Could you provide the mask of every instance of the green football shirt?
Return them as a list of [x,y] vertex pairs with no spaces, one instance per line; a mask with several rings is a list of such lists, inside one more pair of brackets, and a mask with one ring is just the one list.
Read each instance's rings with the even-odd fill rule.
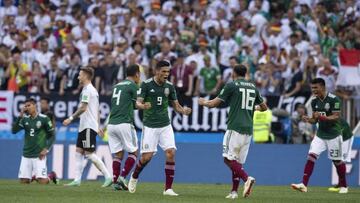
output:
[[23,129],[25,130],[25,134],[23,152],[23,156],[27,158],[34,158],[39,157],[40,152],[45,148],[50,149],[55,139],[54,133],[54,129],[51,120],[47,116],[42,114],[38,114],[34,119],[29,116],[25,116],[22,118],[18,118],[13,125],[12,130],[13,133],[16,133]]
[[263,99],[260,95],[254,84],[243,79],[239,79],[229,83],[228,82],[217,97],[227,104],[229,104],[230,108],[227,124],[227,129],[236,131],[241,134],[252,135],[253,131],[253,116],[256,105],[263,103]]
[[173,84],[168,81],[161,85],[157,84],[154,80],[154,78],[150,78],[142,83],[140,88],[138,92],[138,97],[144,99],[144,102],[151,102],[151,108],[147,110],[144,110],[143,121],[144,126],[155,128],[159,128],[164,127],[170,124],[170,121],[168,113],[169,101],[173,101],[177,100],[176,92]]
[[[315,98],[311,101],[311,105],[313,112],[318,112],[322,115],[325,116],[329,116],[333,114],[335,112],[340,112],[341,110],[341,102],[339,98],[333,94],[329,93],[327,93],[327,94],[323,100],[319,99],[320,98]],[[317,136],[320,138],[325,139],[332,139],[342,134],[342,127],[340,121],[340,119],[339,119],[335,121],[319,121],[319,128],[317,132]]]
[[113,87],[113,92],[111,100],[111,110],[110,114],[109,123],[114,125],[124,123],[133,123],[134,117],[134,110],[137,94],[138,86],[132,81],[127,79],[117,84]]
[[351,138],[353,135],[351,128],[348,123],[347,123],[345,119],[341,118],[340,121],[340,122],[342,129],[342,133],[343,141],[345,141]]
[[217,79],[220,75],[220,71],[215,68],[208,68],[204,67],[206,68],[202,68],[200,72],[200,76],[202,76],[204,80],[204,87],[205,91],[209,92],[215,87],[217,83]]

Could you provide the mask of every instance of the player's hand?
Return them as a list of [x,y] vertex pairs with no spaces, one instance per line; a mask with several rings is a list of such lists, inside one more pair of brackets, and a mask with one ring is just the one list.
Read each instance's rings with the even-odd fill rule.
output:
[[66,126],[70,124],[71,122],[72,121],[68,118],[63,121],[63,125]]
[[102,139],[104,137],[104,133],[105,129],[100,129],[98,130],[98,134]]
[[145,102],[143,108],[144,106],[144,110],[147,110],[151,108],[151,103],[149,102]]
[[23,116],[26,111],[25,105],[22,109],[21,107],[21,111],[19,116],[22,117],[23,117]]
[[47,149],[43,149],[40,153],[39,155],[39,159],[42,160],[45,158],[48,153],[48,150]]
[[200,97],[198,100],[199,105],[204,106],[205,106],[206,100],[204,98]]
[[185,107],[183,107],[183,113],[184,115],[188,115],[191,114],[191,110],[192,112],[191,108]]

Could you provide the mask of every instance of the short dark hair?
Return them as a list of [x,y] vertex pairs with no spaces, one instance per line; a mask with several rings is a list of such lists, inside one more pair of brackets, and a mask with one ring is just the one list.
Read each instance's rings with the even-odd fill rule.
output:
[[325,80],[321,78],[316,78],[312,80],[311,83],[312,84],[319,84],[324,87],[325,87],[326,83],[325,85]]
[[170,62],[165,60],[160,60],[162,61],[157,62],[155,69],[158,70],[159,70],[163,67],[170,67]]
[[237,75],[241,77],[245,77],[247,72],[247,67],[245,65],[241,64],[237,64],[237,66],[236,64],[233,70],[236,74]]
[[129,66],[128,66],[126,70],[126,75],[132,77],[130,76],[135,76],[136,74],[140,72],[140,68],[138,64],[134,64]]
[[82,66],[81,71],[85,72],[88,76],[89,79],[92,80],[94,75],[94,69],[88,66],[84,67],[83,68]]
[[50,102],[50,98],[46,96],[42,96],[40,100],[44,100],[47,101],[48,104]]
[[28,98],[25,100],[25,103],[31,102],[30,103],[36,104],[36,100],[32,97]]

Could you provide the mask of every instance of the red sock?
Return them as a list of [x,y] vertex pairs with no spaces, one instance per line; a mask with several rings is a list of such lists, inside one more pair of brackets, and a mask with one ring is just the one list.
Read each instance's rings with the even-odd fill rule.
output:
[[135,155],[131,154],[129,154],[125,162],[125,165],[122,170],[121,175],[122,177],[126,178],[126,177],[129,173],[133,167],[136,161],[136,157],[137,158]]
[[238,191],[238,187],[240,182],[240,178],[234,173],[236,172],[232,172],[232,191],[238,192],[236,191]]
[[339,186],[342,187],[347,187],[346,176],[346,164],[343,162],[339,162],[341,163],[335,163],[335,166],[337,170],[337,173],[339,177]]
[[308,159],[305,165],[303,179],[304,180],[302,181],[305,186],[309,185],[308,184],[308,180],[309,182],[310,177],[312,174],[316,159],[317,159],[317,156],[313,154],[309,154],[308,157]]
[[166,180],[165,187],[165,191],[172,188],[172,184],[174,179],[175,169],[175,162],[166,162],[165,169]]
[[132,176],[133,178],[138,179],[139,174],[140,174],[143,169],[147,164],[148,163],[143,163],[139,160],[137,164],[136,165],[135,169]]
[[118,178],[120,174],[121,162],[121,160],[117,158],[114,158],[113,161],[112,165],[113,173],[113,183],[116,183]]
[[245,183],[248,177],[247,173],[243,170],[242,166],[243,165],[234,160],[233,160],[231,161],[230,162],[230,166],[232,170],[236,175],[236,176],[241,178]]

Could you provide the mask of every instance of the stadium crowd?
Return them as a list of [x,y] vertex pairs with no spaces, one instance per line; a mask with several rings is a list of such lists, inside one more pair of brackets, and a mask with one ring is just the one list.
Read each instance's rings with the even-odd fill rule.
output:
[[79,92],[77,77],[80,66],[87,65],[95,67],[96,76],[94,80],[95,86],[102,95],[111,95],[111,86],[124,78],[124,67],[136,63],[142,65],[142,79],[152,76],[152,68],[157,60],[166,59],[172,63],[171,80],[176,86],[180,94],[190,95],[216,95],[223,84],[230,80],[231,68],[238,63],[246,64],[249,69],[249,79],[255,81],[263,96],[276,95],[292,96],[302,92],[310,92],[309,81],[318,76],[325,79],[329,91],[334,91],[338,67],[337,56],[339,48],[360,49],[360,1],[306,0],[278,1],[256,0],[216,0],[212,1],[202,0],[195,1],[187,0],[152,1],[142,0],[68,0],[63,1],[55,0],[20,1],[4,0],[0,9],[0,78],[1,89],[47,94],[53,92],[62,95],[68,92],[74,94]]
[[[217,95],[222,86],[230,80],[231,71],[235,64],[245,64],[249,70],[248,79],[254,81],[263,96],[280,96],[289,97],[301,94],[310,94],[310,81],[316,77],[325,79],[327,88],[331,93],[338,90],[336,83],[338,71],[338,50],[343,48],[350,49],[360,49],[360,0],[280,0],[276,1],[260,0],[121,0],[2,0],[0,11],[0,89],[44,94],[55,93],[60,95],[69,94],[78,94],[80,89],[77,78],[81,66],[89,65],[95,69],[94,85],[101,95],[111,95],[112,86],[125,78],[125,67],[136,63],[141,65],[142,79],[152,77],[155,62],[164,59],[172,62],[171,81],[176,86],[178,93],[184,96]],[[348,99],[353,91],[338,91],[344,99]]]

